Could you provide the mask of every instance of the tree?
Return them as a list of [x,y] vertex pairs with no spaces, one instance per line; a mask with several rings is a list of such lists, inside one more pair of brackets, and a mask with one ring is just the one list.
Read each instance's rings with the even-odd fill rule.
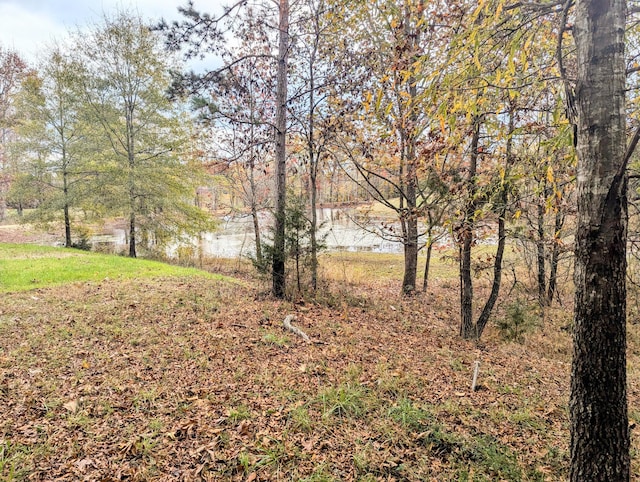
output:
[[[200,111],[198,123],[201,129],[201,136],[207,137],[212,157],[216,159],[215,167],[224,174],[225,179],[234,193],[238,193],[244,204],[240,208],[248,207],[253,223],[255,242],[255,263],[262,272],[266,270],[266,262],[263,255],[260,211],[267,209],[271,198],[271,179],[268,175],[268,167],[273,158],[273,124],[271,120],[275,105],[273,87],[271,44],[261,13],[249,10],[234,29],[234,34],[238,41],[224,50],[225,68],[218,81],[209,86],[208,92],[194,96],[193,106]],[[264,57],[255,54],[264,52]]]
[[6,213],[6,196],[12,179],[9,170],[9,161],[8,144],[13,140],[16,117],[16,112],[14,106],[14,99],[20,88],[21,83],[28,72],[27,64],[17,52],[0,47],[0,221],[4,220]]
[[[347,112],[353,112],[351,122],[344,122],[340,129],[345,135],[336,142],[348,161],[345,171],[354,182],[361,183],[371,197],[395,213],[400,229],[388,224],[378,231],[383,237],[402,243],[404,255],[403,294],[410,295],[417,291],[417,271],[421,232],[419,221],[426,218],[427,231],[433,231],[433,223],[441,219],[441,213],[434,203],[435,199],[443,200],[443,184],[438,179],[444,170],[439,163],[440,147],[446,147],[439,140],[441,134],[434,110],[436,94],[439,86],[439,60],[443,44],[451,33],[452,12],[457,7],[434,1],[416,1],[381,0],[376,2],[356,2],[345,15],[346,21],[352,26],[354,41],[344,47],[359,66],[355,74],[343,76],[341,96]],[[361,97],[359,109],[348,105],[352,97]],[[427,252],[433,241],[433,236],[428,234]]]
[[[291,46],[289,33],[290,15],[289,0],[272,0],[277,9],[277,36],[275,112],[273,120],[273,142],[275,146],[275,192],[274,215],[275,220],[274,245],[272,264],[272,294],[277,298],[285,298],[286,290],[285,261],[285,233],[287,137],[288,71],[288,64]],[[234,15],[242,8],[264,7],[262,2],[251,3],[241,0],[226,9],[221,16],[215,17],[195,10],[191,1],[184,7],[180,7],[179,11],[187,18],[183,21],[170,24],[163,22],[156,27],[166,33],[166,45],[170,50],[179,51],[186,48],[185,56],[190,57],[201,55],[205,52],[221,52],[225,37],[222,21],[226,19],[232,24]],[[192,72],[188,74],[178,74],[174,83],[174,92],[195,94],[205,89],[212,83],[219,82],[223,73],[237,63],[256,57],[268,57],[272,55],[259,53],[255,55],[247,55],[237,59],[221,68],[212,70],[204,75],[198,75]],[[264,24],[268,23],[270,18],[264,18]]]
[[[536,36],[548,39],[555,24],[550,21],[550,13],[557,4],[508,4],[503,0],[466,4],[462,26],[446,50],[451,59],[446,71],[445,91],[450,96],[441,106],[442,121],[450,126],[449,143],[455,143],[467,150],[459,156],[469,159],[460,163],[460,172],[465,181],[460,187],[460,220],[456,222],[456,232],[460,250],[461,319],[460,334],[463,338],[477,339],[481,336],[497,300],[502,276],[502,263],[507,232],[506,227],[507,217],[518,217],[509,207],[514,201],[515,166],[523,149],[524,135],[537,127],[532,118],[537,109],[535,92],[550,75],[549,70],[553,56],[548,40],[541,41]],[[472,250],[483,222],[492,220],[497,224],[497,245],[492,264],[493,277],[490,294],[474,323],[473,261]]]
[[31,167],[28,171],[34,174],[18,183],[17,187],[38,191],[46,194],[40,201],[29,219],[47,222],[63,216],[65,247],[72,247],[72,210],[81,206],[84,199],[83,190],[87,185],[89,170],[87,163],[89,142],[87,136],[88,126],[80,89],[80,66],[72,61],[63,51],[60,45],[51,49],[40,68],[39,76],[32,75],[23,82],[23,89],[18,102],[21,118],[17,133],[21,139],[17,144],[22,156],[31,158]]
[[278,5],[279,14],[277,76],[275,127],[275,162],[276,166],[275,173],[275,192],[276,198],[275,209],[274,245],[272,271],[272,294],[277,298],[284,298],[286,293],[285,260],[286,260],[285,243],[286,205],[286,164],[287,152],[286,145],[287,123],[287,76],[290,41],[289,40],[289,0],[279,0]]
[[626,389],[626,275],[627,182],[626,166],[632,150],[626,151],[625,86],[625,39],[626,1],[577,0],[575,11],[574,35],[577,55],[577,78],[576,89],[578,174],[577,179],[578,213],[575,247],[575,274],[574,342],[570,397],[571,449],[570,481],[628,481],[630,476],[629,436]]
[[76,39],[86,72],[83,83],[85,100],[89,104],[99,135],[108,147],[109,154],[101,161],[100,184],[96,193],[103,196],[111,209],[124,215],[128,225],[129,256],[136,258],[139,244],[162,243],[186,233],[196,233],[208,228],[208,218],[193,202],[200,174],[199,166],[184,156],[187,138],[183,125],[189,125],[189,119],[178,111],[166,96],[171,80],[169,76],[170,59],[162,49],[159,37],[136,16],[120,12],[112,18],[107,17],[88,34],[78,34]]
[[316,292],[318,280],[318,252],[320,247],[318,239],[318,224],[317,213],[319,178],[329,139],[333,136],[334,124],[332,116],[327,108],[329,88],[335,84],[338,74],[329,63],[328,59],[332,48],[330,30],[328,21],[330,9],[326,0],[306,0],[303,5],[304,14],[300,23],[302,30],[297,34],[296,55],[292,61],[294,65],[291,84],[298,85],[298,90],[292,94],[292,109],[299,126],[304,145],[300,154],[305,160],[306,173],[308,177],[306,184],[308,195],[310,218],[310,261],[312,290]]

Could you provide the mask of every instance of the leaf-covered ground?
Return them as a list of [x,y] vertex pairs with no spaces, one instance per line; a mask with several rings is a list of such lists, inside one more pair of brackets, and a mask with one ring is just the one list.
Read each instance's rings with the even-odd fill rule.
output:
[[[567,411],[570,341],[566,326],[570,317],[561,310],[549,311],[543,324],[520,343],[503,341],[491,327],[480,345],[457,339],[457,292],[454,284],[444,282],[427,295],[403,301],[397,294],[397,283],[371,285],[335,284],[319,303],[294,304],[272,300],[247,280],[239,283],[201,278],[170,278],[83,283],[3,295],[0,312],[0,480],[172,481],[209,480],[400,481],[498,481],[561,480],[566,479],[568,442]],[[630,404],[632,419],[638,420],[637,328],[630,326]],[[286,314],[296,314],[298,326],[311,336],[310,344],[281,327]],[[480,361],[479,390],[469,391],[475,360]]]

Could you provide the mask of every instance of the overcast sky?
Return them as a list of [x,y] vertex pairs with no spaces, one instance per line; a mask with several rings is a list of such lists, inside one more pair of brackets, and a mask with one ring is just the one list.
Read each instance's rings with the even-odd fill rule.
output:
[[[0,43],[3,47],[17,50],[29,62],[35,62],[39,50],[54,39],[64,39],[68,31],[99,21],[104,13],[110,13],[120,9],[138,11],[143,18],[157,21],[162,17],[168,20],[181,18],[176,7],[186,5],[186,0],[0,0]],[[194,6],[212,14],[221,11],[221,5],[228,4],[227,0],[194,0]]]

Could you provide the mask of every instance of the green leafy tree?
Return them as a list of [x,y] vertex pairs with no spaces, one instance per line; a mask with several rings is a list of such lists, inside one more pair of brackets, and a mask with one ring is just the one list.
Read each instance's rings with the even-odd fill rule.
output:
[[27,220],[46,223],[63,219],[65,247],[72,247],[72,232],[73,210],[83,207],[87,197],[87,184],[90,176],[88,126],[85,109],[80,90],[80,66],[64,53],[60,45],[50,50],[40,67],[38,75],[31,75],[23,83],[23,87],[16,106],[20,113],[21,121],[17,130],[19,138],[15,145],[23,164],[22,175],[12,188],[11,197],[23,199],[27,202],[31,198],[37,198],[36,193],[41,193],[37,204]]
[[15,126],[17,118],[17,114],[14,103],[15,98],[19,91],[23,80],[29,71],[26,63],[16,51],[5,49],[0,46],[0,221],[5,219],[6,211],[6,196],[12,181],[11,159],[9,146],[15,139]]
[[128,227],[129,256],[136,257],[139,243],[147,246],[173,240],[182,235],[199,232],[208,227],[208,219],[205,213],[194,204],[195,189],[200,179],[200,167],[185,155],[188,138],[185,126],[191,121],[165,96],[170,84],[169,68],[173,66],[157,35],[137,16],[120,11],[112,18],[106,17],[88,33],[76,36],[80,61],[86,68],[83,82],[84,98],[90,107],[100,145],[104,142],[108,147],[100,161],[99,183],[94,191],[103,198],[109,210],[125,216]]

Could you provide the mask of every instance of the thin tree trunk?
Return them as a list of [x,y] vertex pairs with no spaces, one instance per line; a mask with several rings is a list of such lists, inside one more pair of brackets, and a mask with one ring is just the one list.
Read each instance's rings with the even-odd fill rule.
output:
[[434,222],[431,210],[429,209],[427,213],[428,220],[426,248],[426,256],[424,272],[423,285],[423,292],[427,293],[431,258],[432,254],[432,250],[434,242],[433,237],[433,230]]
[[65,230],[65,247],[69,248],[72,246],[71,229],[71,225],[69,207],[69,202],[68,173],[65,168],[63,172],[63,192],[64,200],[63,211]]
[[315,293],[317,289],[318,275],[318,251],[317,232],[318,228],[317,209],[317,172],[315,168],[312,168],[313,172],[311,179],[310,193],[311,197],[310,205],[311,213],[311,227],[310,231],[311,245],[311,284],[313,292]]
[[313,50],[309,62],[309,120],[308,147],[310,178],[310,199],[311,221],[310,232],[311,254],[311,284],[314,294],[317,289],[318,267],[318,251],[317,234],[318,224],[316,207],[317,201],[317,180],[318,164],[320,161],[318,149],[316,149],[315,142],[315,73],[314,68],[317,46],[317,37],[316,37]]
[[501,205],[498,220],[498,243],[494,263],[492,288],[490,294],[476,323],[475,330],[477,339],[480,339],[493,310],[498,297],[501,284],[503,256],[506,243],[506,228],[505,230],[508,196],[508,187],[510,171],[513,164],[513,135],[515,128],[515,109],[512,103],[509,110],[508,137],[506,143],[504,180],[503,178],[502,183],[500,197]]
[[550,263],[550,269],[547,293],[547,301],[549,305],[551,305],[555,296],[557,281],[557,276],[560,252],[560,235],[564,222],[564,218],[559,209],[555,215],[554,229],[553,244]]
[[627,182],[625,160],[626,141],[625,110],[625,38],[626,0],[578,0],[576,4],[574,31],[577,56],[577,78],[576,95],[578,115],[577,134],[578,171],[577,176],[578,214],[575,244],[575,284],[574,341],[569,409],[571,434],[570,453],[570,481],[575,482],[627,482],[630,477],[629,433],[626,386],[626,290]]
[[[506,243],[505,220],[506,210],[504,206],[498,220],[498,243],[494,263],[494,273],[492,287],[489,297],[476,323],[475,330],[475,338],[479,340],[483,332],[489,319],[498,297],[501,283],[502,268],[503,256]],[[506,206],[507,197],[505,192],[502,200]]]
[[137,257],[136,248],[136,219],[135,212],[131,212],[129,219],[129,256],[133,258]]
[[[537,207],[537,237],[536,241],[537,251],[537,273],[538,295],[539,304],[542,306],[546,306],[546,287],[545,252],[545,240],[544,217],[545,212],[544,199],[539,199]],[[547,192],[546,187],[543,191],[546,198]]]
[[259,266],[263,266],[263,259],[261,241],[260,231],[259,218],[257,210],[254,201],[251,207],[251,214],[253,222],[254,234],[255,238],[256,254],[256,260]]
[[274,246],[272,269],[272,293],[274,297],[282,299],[286,296],[285,275],[285,219],[286,197],[286,133],[287,73],[289,38],[289,0],[279,0],[279,45],[277,71],[276,113],[275,132],[276,147],[275,151],[276,165],[276,200]]
[[423,286],[423,292],[427,292],[428,288],[428,281],[429,277],[430,265],[432,254],[433,240],[431,239],[431,235],[429,232],[426,247],[426,257],[424,273]]
[[[259,218],[256,199],[256,187],[254,173],[255,168],[253,148],[252,148],[249,174],[250,196],[250,207],[253,224],[255,241],[256,259],[258,266],[263,266],[263,260],[261,240]],[[252,133],[252,143],[253,141],[253,132]],[[251,130],[253,131],[253,125]]]
[[477,188],[476,183],[479,140],[481,121],[479,117],[473,120],[473,132],[471,142],[471,151],[469,168],[467,180],[468,199],[468,203],[461,230],[460,267],[461,301],[461,317],[460,336],[465,339],[471,339],[476,337],[472,316],[473,287],[471,273],[471,249],[473,241],[474,218],[476,207],[475,197]]

